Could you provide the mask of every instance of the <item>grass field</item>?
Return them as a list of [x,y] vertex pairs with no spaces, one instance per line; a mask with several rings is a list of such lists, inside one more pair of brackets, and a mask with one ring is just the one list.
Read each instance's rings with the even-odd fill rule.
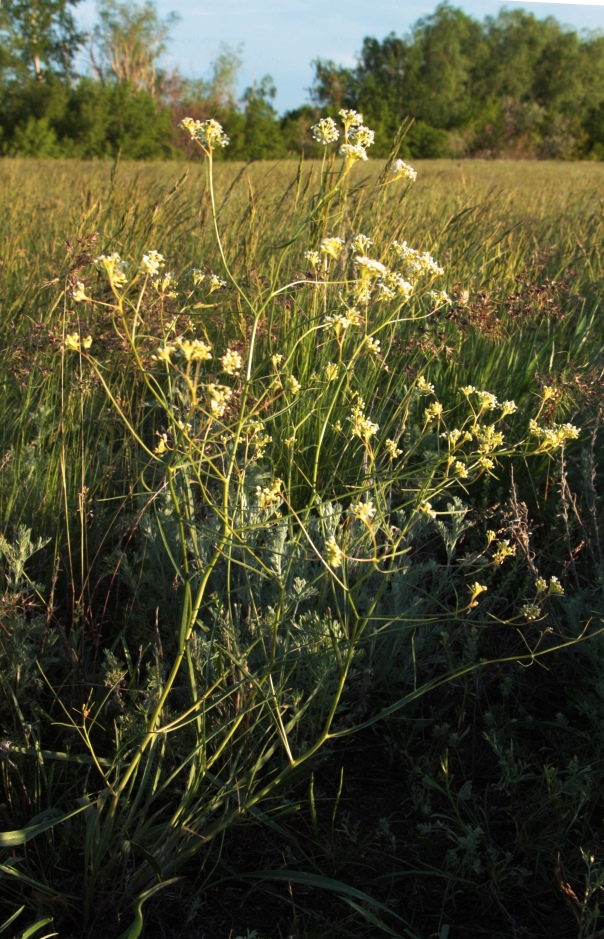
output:
[[294,163],[216,164],[211,178],[207,161],[193,165],[0,161],[0,350],[4,416],[0,429],[0,742],[0,921],[10,936],[188,937],[265,939],[331,937],[596,937],[602,928],[604,737],[602,471],[604,166],[596,163],[418,162],[418,182],[385,182],[384,164]]

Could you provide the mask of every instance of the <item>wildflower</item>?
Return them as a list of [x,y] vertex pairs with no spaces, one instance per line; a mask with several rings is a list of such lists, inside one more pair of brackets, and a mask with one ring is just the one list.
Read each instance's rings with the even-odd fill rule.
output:
[[103,266],[107,274],[112,285],[116,288],[123,286],[127,281],[126,269],[128,265],[127,262],[121,259],[120,255],[114,252],[112,255],[102,255],[95,259],[94,263]]
[[319,252],[315,250],[308,250],[304,252],[304,256],[309,262],[313,267],[319,266],[321,258]]
[[279,492],[282,480],[278,479],[272,483],[270,487],[266,487],[256,486],[256,499],[259,503],[261,509],[266,509],[278,504],[282,501]]
[[194,286],[198,286],[202,283],[206,276],[204,272],[199,269],[193,268],[188,271],[188,276],[191,276],[194,282]]
[[364,146],[345,143],[340,146],[339,155],[345,158],[350,163],[356,162],[358,160],[367,161],[368,157]]
[[428,501],[423,501],[418,505],[417,510],[419,514],[432,519],[437,518],[436,513],[432,507],[431,503]]
[[354,326],[358,326],[362,321],[362,316],[359,311],[354,308],[350,308],[346,310],[346,317],[350,325]]
[[324,372],[326,381],[330,382],[336,379],[338,375],[338,365],[335,363],[330,363],[326,365]]
[[371,337],[366,337],[365,343],[368,347],[376,356],[380,356],[380,340],[377,340]]
[[339,547],[333,535],[331,535],[327,540],[325,544],[325,555],[327,563],[330,567],[336,568],[341,566],[343,556],[344,556],[342,551]]
[[501,410],[501,416],[504,417],[517,411],[517,407],[516,402],[509,400],[503,402],[500,406]]
[[541,615],[541,610],[538,604],[534,603],[525,603],[521,609],[521,614],[530,622],[538,619]]
[[547,589],[547,582],[543,577],[539,577],[535,582],[535,588],[538,593],[544,593]]
[[388,454],[391,461],[395,459],[402,454],[403,451],[397,447],[395,442],[391,439],[387,439],[385,443],[385,448]]
[[441,435],[442,438],[447,440],[450,446],[454,451],[458,445],[459,445],[472,440],[472,434],[468,431],[464,431],[456,428],[450,431],[444,432]]
[[367,502],[360,502],[351,504],[349,511],[349,513],[367,524],[372,520],[376,512],[376,509],[372,501],[368,500]]
[[374,144],[375,132],[361,123],[356,123],[352,125],[348,134],[348,138],[352,144],[358,147],[366,148]]
[[542,428],[538,426],[535,420],[531,420],[529,424],[529,432],[541,439],[540,449],[552,449],[562,445],[568,439],[574,439],[578,438],[580,432],[578,428],[569,423],[561,424],[553,424],[549,427]]
[[86,290],[85,286],[82,281],[77,281],[71,292],[72,299],[76,302],[81,302],[85,301],[89,299],[86,294]]
[[482,593],[486,591],[487,587],[476,582],[470,586],[470,590],[471,596],[468,606],[472,608],[478,605],[477,597]]
[[160,268],[165,266],[165,258],[155,250],[151,250],[148,254],[143,255],[140,268],[145,274],[155,277],[159,272]]
[[387,287],[396,295],[402,296],[407,301],[413,292],[413,285],[398,272],[388,272],[383,282],[378,282],[379,287],[382,283]]
[[364,255],[373,243],[372,239],[363,234],[358,234],[350,241],[350,247],[353,252]]
[[152,356],[153,360],[158,361],[162,361],[169,365],[171,359],[171,355],[176,351],[176,347],[173,345],[165,343],[164,346],[159,348],[156,355]]
[[226,282],[215,274],[210,274],[210,294],[214,292],[227,286]]
[[435,392],[434,385],[427,382],[423,375],[418,377],[416,384],[416,389],[420,395],[434,394]]
[[153,452],[157,455],[161,455],[168,451],[168,437],[166,433],[161,433],[157,432],[157,436],[159,437],[159,442]]
[[376,300],[393,300],[396,296],[396,292],[383,280],[379,280],[376,285],[377,295]]
[[282,362],[284,358],[283,354],[273,354],[271,357],[271,361],[274,368],[277,370]]
[[285,390],[290,392],[291,394],[296,395],[301,389],[301,385],[295,376],[291,375],[286,378],[284,385]]
[[364,255],[360,255],[355,258],[355,263],[361,270],[361,276],[373,277],[384,276],[388,274],[388,270],[384,264],[374,259],[372,259]]
[[475,391],[478,397],[481,410],[491,410],[500,407],[496,396],[489,392],[485,391]]
[[284,439],[284,444],[288,447],[292,447],[296,444],[297,440],[294,434],[290,437]]
[[484,470],[489,471],[493,469],[495,464],[493,460],[483,455],[479,457],[478,462],[479,467]]
[[409,165],[399,158],[392,163],[390,170],[391,181],[403,178],[415,181],[417,177],[417,172]]
[[405,240],[401,245],[398,241],[394,241],[391,247],[399,256],[403,263],[404,268],[404,272],[408,277],[417,279],[421,276],[428,275],[432,276],[444,274],[444,270],[440,267],[431,255],[427,252],[421,252],[408,246]]
[[176,279],[171,272],[166,272],[163,276],[155,278],[153,282],[155,288],[158,294],[173,298],[177,297],[177,293],[171,288],[177,284]]
[[476,388],[472,385],[468,385],[461,388],[460,391],[464,396],[468,397],[472,394],[476,392]]
[[564,595],[564,589],[560,583],[558,577],[552,576],[549,582],[549,593],[552,595]]
[[211,119],[203,122],[187,117],[180,122],[179,126],[184,128],[189,131],[192,139],[196,140],[205,148],[211,151],[214,146],[226,147],[230,142],[229,137],[225,134],[221,125],[218,121]]
[[435,302],[436,306],[449,305],[453,302],[445,290],[437,291],[429,291],[429,295],[434,302]]
[[320,251],[325,254],[332,256],[336,261],[344,247],[344,243],[342,239],[338,237],[329,237],[323,239],[320,246]]
[[467,479],[469,474],[466,465],[459,460],[455,460],[453,464],[453,471],[455,475],[462,479]]
[[196,361],[207,361],[212,359],[211,348],[208,344],[198,339],[190,340],[178,338],[176,344],[187,362]]
[[362,125],[363,121],[363,115],[352,109],[349,110],[345,109],[340,109],[339,114],[344,125],[346,134],[350,128],[356,125]]
[[74,332],[74,333],[66,335],[64,343],[64,349],[78,352],[82,349],[90,349],[92,342],[92,337],[88,336],[82,342],[78,333]]
[[495,540],[496,536],[496,532],[492,530],[487,530],[486,535],[488,545],[489,544],[490,544]]
[[323,325],[326,327],[333,327],[337,337],[351,325],[351,321],[347,315],[343,314],[336,314],[327,316],[323,319]]
[[236,374],[242,367],[242,359],[240,354],[235,350],[227,349],[227,351],[221,358],[222,368],[224,372],[230,375]]
[[375,423],[366,418],[362,406],[358,405],[353,408],[350,419],[353,426],[352,431],[353,436],[357,436],[362,440],[366,442],[379,430],[379,426]]
[[231,388],[214,384],[208,384],[208,390],[210,397],[210,410],[215,418],[221,418],[224,414],[228,405],[229,400],[233,393]]
[[436,419],[440,420],[442,417],[444,409],[441,403],[437,401],[435,401],[428,406],[424,411],[424,417],[426,424]]
[[331,117],[323,118],[315,125],[311,127],[312,133],[314,140],[325,145],[336,141],[339,137],[339,131],[335,122]]
[[479,444],[478,449],[480,453],[487,453],[493,451],[496,447],[501,446],[504,439],[504,434],[497,429],[495,425],[483,425],[475,424],[472,429],[473,435]]
[[516,552],[515,546],[510,546],[509,540],[505,540],[497,542],[496,550],[493,556],[493,562],[496,566],[500,566],[507,557],[514,556]]
[[272,440],[272,437],[266,433],[263,422],[259,420],[252,420],[248,425],[246,429],[251,436],[251,442],[254,448],[254,459],[261,459],[264,455],[265,449]]

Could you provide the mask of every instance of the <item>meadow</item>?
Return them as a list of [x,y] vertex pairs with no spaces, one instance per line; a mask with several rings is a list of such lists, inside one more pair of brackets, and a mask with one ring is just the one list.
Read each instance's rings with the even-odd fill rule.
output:
[[390,161],[221,162],[208,139],[191,165],[5,159],[0,164],[0,345],[3,419],[0,425],[0,819],[0,934],[23,937],[274,939],[281,937],[549,937],[595,939],[604,927],[604,735],[602,473],[604,166],[594,162],[416,161],[416,182]]

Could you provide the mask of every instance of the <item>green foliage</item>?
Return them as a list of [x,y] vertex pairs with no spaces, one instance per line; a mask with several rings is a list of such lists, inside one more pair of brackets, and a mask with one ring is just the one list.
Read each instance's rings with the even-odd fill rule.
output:
[[313,95],[318,103],[332,107],[356,107],[377,130],[376,153],[386,155],[389,141],[404,117],[413,116],[422,129],[415,140],[410,134],[407,143],[409,157],[447,156],[446,140],[452,153],[497,155],[508,151],[551,158],[571,159],[588,155],[600,139],[590,130],[593,111],[601,106],[604,95],[604,38],[596,33],[581,38],[550,17],[543,21],[521,10],[502,10],[497,17],[487,17],[482,24],[445,2],[432,15],[418,21],[409,36],[400,39],[393,32],[382,41],[366,37],[355,69],[343,69],[330,62],[317,61]]
[[161,18],[152,0],[140,5],[103,0],[92,38],[92,76],[75,77],[72,60],[84,40],[75,28],[69,0],[36,0],[36,17],[29,16],[31,5],[13,1],[0,7],[0,83],[3,93],[0,108],[0,142],[3,154],[48,157],[73,156],[88,158],[122,155],[137,159],[166,159],[195,153],[175,128],[185,116],[201,120],[216,118],[229,126],[233,147],[221,156],[233,160],[278,159],[287,155],[321,156],[321,146],[311,136],[320,105],[334,118],[342,107],[361,111],[375,132],[374,156],[386,157],[401,125],[413,117],[400,152],[406,157],[434,159],[474,155],[492,157],[503,155],[548,159],[602,159],[604,91],[604,37],[595,32],[580,36],[551,17],[541,20],[523,10],[505,10],[480,22],[445,1],[431,15],[418,20],[407,36],[388,35],[382,40],[365,36],[355,68],[343,67],[330,60],[314,59],[315,79],[310,92],[313,105],[304,105],[279,118],[271,103],[275,91],[267,75],[237,99],[236,83],[242,64],[241,51],[223,44],[206,78],[185,79],[177,72],[168,75],[159,67],[175,17]]
[[4,0],[0,10],[0,37],[2,48],[0,60],[0,76],[21,79],[33,75],[38,81],[45,80],[51,74],[60,75],[69,80],[74,78],[74,58],[85,40],[85,36],[77,30],[71,7],[76,6],[81,0]]

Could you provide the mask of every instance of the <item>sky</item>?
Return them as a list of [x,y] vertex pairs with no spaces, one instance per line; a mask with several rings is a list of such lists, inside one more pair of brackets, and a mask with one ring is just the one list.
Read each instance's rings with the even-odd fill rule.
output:
[[[155,4],[162,18],[174,11],[181,19],[172,29],[170,46],[162,62],[164,69],[176,68],[187,77],[209,77],[211,63],[219,54],[222,41],[235,49],[240,47],[244,63],[238,84],[239,93],[266,74],[270,74],[277,89],[274,105],[280,114],[308,101],[314,73],[311,63],[314,58],[331,59],[342,66],[354,66],[365,35],[382,39],[391,31],[403,36],[416,20],[434,11],[438,0],[211,0],[158,0]],[[452,0],[452,4],[476,19],[497,14],[502,7],[525,9],[539,18],[552,16],[577,30],[604,28],[604,0],[590,0],[580,3],[557,0]],[[75,11],[81,28],[90,30],[96,19],[96,0],[81,0]]]

